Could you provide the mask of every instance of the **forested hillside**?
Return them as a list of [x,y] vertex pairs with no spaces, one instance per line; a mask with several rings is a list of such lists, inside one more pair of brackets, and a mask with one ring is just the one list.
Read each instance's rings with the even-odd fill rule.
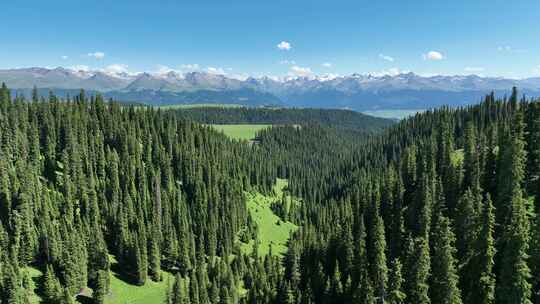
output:
[[[281,126],[260,131],[257,146],[232,140],[175,112],[124,106],[81,94],[62,102],[53,95],[28,101],[11,97],[5,85],[0,92],[0,303],[32,303],[36,293],[43,303],[112,303],[117,293],[110,282],[116,279],[141,289],[161,280],[167,287],[160,302],[169,304],[208,303],[318,303],[455,303],[540,303],[540,205],[540,103],[519,98],[516,89],[508,100],[497,100],[489,94],[481,105],[457,109],[444,108],[419,114],[378,132],[364,132],[309,123],[298,129],[292,117]],[[261,230],[272,226],[260,227],[256,213],[271,211],[281,219],[273,224],[295,227],[283,255],[269,250],[245,250],[245,243],[260,244]],[[282,196],[268,205],[254,207],[249,200],[258,195]],[[287,187],[278,191],[273,185],[287,178]],[[32,276],[37,269],[45,275]]]
[[259,108],[237,107],[207,107],[202,106],[181,109],[177,110],[178,116],[205,124],[262,124],[285,125],[299,125],[314,124],[366,131],[377,131],[392,124],[391,120],[383,119],[348,110],[312,109],[308,108],[304,109],[298,108]]

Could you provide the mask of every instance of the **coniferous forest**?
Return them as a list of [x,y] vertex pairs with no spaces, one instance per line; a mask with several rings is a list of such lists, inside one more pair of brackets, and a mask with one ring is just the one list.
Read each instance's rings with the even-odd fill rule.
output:
[[[245,303],[306,304],[371,303],[452,304],[470,303],[525,304],[540,303],[540,103],[520,96],[516,88],[508,98],[498,99],[491,93],[478,105],[455,109],[443,107],[391,124],[385,122],[353,123],[361,129],[330,125],[311,118],[304,123],[291,115],[284,124],[260,131],[256,144],[228,139],[225,135],[192,120],[199,113],[128,106],[81,93],[69,98],[33,95],[30,101],[13,95],[5,85],[0,89],[0,304],[33,303],[29,294],[36,292],[43,304],[108,303],[111,293],[111,272],[118,273],[123,281],[136,286],[168,281],[161,304],[222,304]],[[290,237],[284,254],[242,250],[240,243],[249,239],[257,243],[259,228],[246,206],[246,191],[270,194],[277,179],[288,179],[287,191],[300,202],[289,208],[275,208],[277,215],[299,227]],[[228,118],[248,116],[260,123],[256,113],[227,114]],[[37,269],[43,274],[34,283],[28,271]]]

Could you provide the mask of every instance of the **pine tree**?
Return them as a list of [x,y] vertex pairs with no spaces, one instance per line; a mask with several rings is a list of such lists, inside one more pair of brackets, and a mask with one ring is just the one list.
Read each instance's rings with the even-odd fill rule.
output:
[[413,246],[412,254],[408,258],[408,265],[407,269],[408,275],[408,290],[406,291],[408,300],[409,303],[426,304],[431,303],[429,295],[429,280],[431,273],[429,246],[426,239],[421,237],[415,239],[412,244]]
[[382,218],[377,214],[374,220],[374,229],[372,241],[371,252],[373,259],[371,265],[374,291],[377,302],[384,303],[385,301],[388,276],[388,271],[386,263],[386,253],[385,255],[386,247],[384,224]]
[[[64,288],[62,298],[62,304],[73,304],[75,303],[74,298],[70,293],[68,289],[66,288]],[[101,303],[103,303],[102,301]]]
[[471,294],[465,296],[465,303],[491,304],[495,302],[495,285],[494,262],[494,258],[496,253],[494,237],[494,231],[495,221],[494,208],[488,192],[483,207],[481,221],[481,230],[476,245],[476,250],[477,254],[473,263],[475,267],[473,274],[472,282],[468,282],[473,286],[469,289]]
[[47,265],[43,286],[43,298],[46,303],[54,304],[60,302],[62,297],[63,293],[60,283],[51,265]]
[[355,264],[355,276],[353,279],[353,284],[357,285],[361,280],[368,268],[367,252],[366,247],[366,232],[364,222],[364,218],[362,214],[359,218],[359,222],[357,230],[358,230],[356,238],[355,259],[354,266]]
[[279,296],[278,303],[281,304],[294,304],[295,302],[294,296],[293,292],[291,288],[290,282],[286,281],[281,287],[279,291]]
[[391,264],[389,279],[388,294],[387,299],[389,304],[401,304],[405,303],[406,295],[402,289],[402,286],[404,282],[404,278],[402,276],[402,266],[399,259],[394,259]]
[[104,270],[99,270],[97,274],[96,283],[96,284],[93,290],[93,300],[94,304],[103,304],[105,299],[106,294],[108,289],[107,285],[108,279],[108,272]]
[[464,299],[467,299],[467,295],[473,292],[471,283],[478,278],[475,275],[475,270],[478,265],[475,260],[475,257],[478,253],[475,247],[478,238],[482,237],[479,231],[479,211],[477,206],[482,206],[480,195],[469,188],[465,192],[459,201],[456,211],[455,227],[458,237],[456,242],[457,254],[456,254],[460,267],[459,273],[460,277],[460,285]]
[[285,257],[284,256],[285,274],[285,279],[290,282],[292,289],[297,289],[300,279],[299,266],[299,258],[298,253],[296,248],[297,244],[295,242],[291,242],[289,248]]
[[[22,301],[23,295],[21,294],[21,290],[18,276],[17,271],[13,265],[9,264],[5,265],[3,260],[0,264],[0,303],[18,304]],[[52,303],[51,301],[46,303]]]
[[337,262],[335,266],[330,281],[330,295],[334,302],[339,302],[343,295],[343,288],[341,274],[338,263]]
[[[528,264],[528,255],[530,236],[530,222],[526,202],[523,196],[522,185],[524,177],[525,155],[523,135],[523,120],[521,111],[517,108],[512,125],[512,144],[504,149],[509,150],[512,157],[505,160],[510,162],[502,165],[507,166],[512,179],[508,184],[509,188],[503,190],[508,190],[510,195],[507,219],[502,238],[502,255],[500,275],[498,282],[497,295],[497,302],[502,304],[519,303],[527,304],[531,303],[531,273]],[[499,196],[499,199],[506,198],[508,193],[504,193]]]
[[191,302],[194,303],[201,303],[199,293],[199,283],[196,275],[193,271],[190,275],[189,284],[189,297]]
[[158,242],[153,239],[157,236],[154,232],[154,237],[150,239],[149,269],[149,274],[152,280],[156,282],[162,281],[161,268],[161,259],[159,246]]
[[468,121],[465,128],[464,160],[464,175],[463,186],[464,188],[477,189],[480,185],[481,174],[480,173],[480,161],[478,153],[478,149],[477,138],[475,127],[473,121]]
[[368,274],[365,270],[361,275],[360,280],[352,295],[353,303],[371,304],[375,304],[376,300],[371,282]]
[[435,303],[456,304],[462,304],[461,292],[458,286],[459,280],[455,258],[455,254],[456,250],[454,246],[455,238],[450,226],[449,219],[439,214],[437,221],[434,232],[433,230],[433,251],[431,267],[432,271],[430,292],[431,296],[431,300]]
[[179,273],[177,274],[176,274],[172,289],[172,299],[171,303],[174,304],[185,304],[184,300],[185,294],[183,287],[182,280],[182,279]]
[[165,295],[165,299],[164,304],[173,304],[173,292],[172,287],[170,283],[170,276],[167,276],[166,288]]

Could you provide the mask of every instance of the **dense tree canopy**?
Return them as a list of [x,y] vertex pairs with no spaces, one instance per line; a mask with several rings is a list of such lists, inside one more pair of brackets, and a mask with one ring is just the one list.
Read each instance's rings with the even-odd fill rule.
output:
[[[538,184],[540,173],[540,103],[519,98],[517,90],[506,100],[497,100],[489,94],[480,105],[457,109],[443,108],[422,113],[375,133],[302,120],[303,109],[277,127],[259,132],[257,145],[232,141],[209,127],[191,121],[198,114],[179,115],[177,111],[123,106],[83,93],[63,101],[53,95],[41,99],[36,93],[31,101],[15,96],[4,86],[0,91],[0,303],[29,303],[29,268],[37,268],[44,272],[37,290],[44,303],[73,303],[76,295],[91,288],[93,303],[107,303],[112,269],[122,275],[122,279],[138,286],[163,279],[165,273],[174,275],[162,300],[166,303],[412,303],[540,303],[540,200]],[[285,198],[272,206],[278,216],[299,226],[288,242],[288,249],[283,255],[241,251],[240,241],[257,240],[258,227],[246,207],[245,191],[271,192],[276,178],[288,178],[288,192],[297,198],[298,204],[287,203]],[[215,119],[247,115],[244,109],[215,110]]]

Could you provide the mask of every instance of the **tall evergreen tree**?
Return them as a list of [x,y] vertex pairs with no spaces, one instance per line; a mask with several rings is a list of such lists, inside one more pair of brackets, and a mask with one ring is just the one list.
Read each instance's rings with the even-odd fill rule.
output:
[[436,220],[435,230],[433,233],[433,245],[431,286],[430,292],[433,303],[458,304],[462,304],[461,293],[458,285],[459,283],[455,258],[455,254],[456,250],[454,246],[455,238],[450,226],[450,220],[440,214]]
[[[501,189],[501,191],[509,191],[500,194],[497,198],[501,199],[509,197],[506,219],[502,240],[501,262],[502,264],[498,281],[497,300],[498,303],[522,303],[526,304],[531,303],[531,273],[528,264],[528,255],[530,236],[530,228],[529,211],[527,210],[526,201],[523,196],[522,183],[524,178],[525,156],[524,129],[522,112],[517,108],[512,124],[511,141],[511,145],[503,148],[510,157],[504,160],[503,166],[507,168],[504,172],[510,172],[510,176],[505,178],[512,178],[507,183],[508,188]],[[515,102],[517,92],[514,90],[512,98]]]
[[469,294],[465,295],[465,303],[491,304],[495,302],[495,288],[494,259],[496,253],[494,237],[494,229],[495,223],[494,208],[488,192],[483,207],[481,221],[481,228],[479,237],[476,243],[476,250],[477,254],[473,262],[474,268],[472,282],[467,282],[473,286],[469,290]]
[[403,290],[402,286],[404,282],[404,278],[402,276],[402,267],[401,263],[398,259],[394,259],[391,264],[389,279],[388,297],[387,298],[389,304],[401,304],[405,303],[406,295]]
[[424,238],[418,238],[413,241],[412,253],[408,258],[408,283],[407,298],[409,303],[429,304],[431,301],[429,295],[429,280],[431,273],[430,257],[428,241]]

